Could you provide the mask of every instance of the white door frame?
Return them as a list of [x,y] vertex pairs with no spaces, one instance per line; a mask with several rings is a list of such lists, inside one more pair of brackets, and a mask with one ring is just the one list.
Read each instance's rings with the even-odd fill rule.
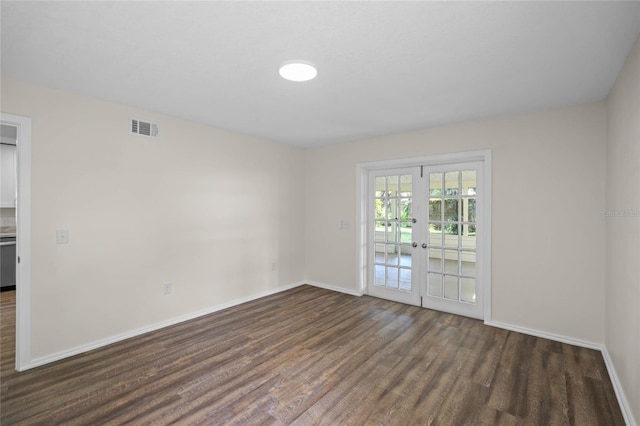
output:
[[368,234],[368,176],[370,171],[391,168],[400,168],[420,166],[430,166],[456,163],[479,162],[484,162],[483,186],[485,190],[485,198],[486,212],[480,224],[485,231],[485,237],[480,248],[484,254],[483,259],[482,278],[484,287],[483,318],[485,323],[491,322],[491,204],[492,190],[491,149],[411,158],[361,163],[356,164],[357,194],[357,268],[358,292],[367,294],[367,280],[368,260],[367,256]]
[[22,371],[28,367],[31,361],[31,128],[32,122],[31,118],[17,115],[0,113],[0,120],[2,124],[16,126],[18,130],[17,143],[17,183],[18,187],[17,202],[17,228],[16,251],[20,260],[16,269],[16,337],[15,347],[16,351],[15,366],[16,370]]

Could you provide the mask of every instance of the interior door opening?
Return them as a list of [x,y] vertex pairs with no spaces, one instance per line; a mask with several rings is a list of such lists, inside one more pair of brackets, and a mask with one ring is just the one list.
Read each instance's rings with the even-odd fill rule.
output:
[[16,274],[15,278],[16,322],[15,345],[15,364],[16,370],[21,371],[30,368],[31,358],[31,237],[31,118],[22,116],[2,113],[0,119],[4,135],[15,143],[15,190],[13,190],[13,220],[6,229],[15,234],[15,258]]

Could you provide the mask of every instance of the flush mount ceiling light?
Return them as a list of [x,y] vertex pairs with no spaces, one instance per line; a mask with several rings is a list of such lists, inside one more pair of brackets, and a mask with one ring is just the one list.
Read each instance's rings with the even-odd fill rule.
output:
[[311,64],[307,62],[299,61],[292,61],[284,64],[280,67],[279,72],[280,76],[285,79],[296,82],[301,82],[308,81],[316,77],[317,71],[315,67]]

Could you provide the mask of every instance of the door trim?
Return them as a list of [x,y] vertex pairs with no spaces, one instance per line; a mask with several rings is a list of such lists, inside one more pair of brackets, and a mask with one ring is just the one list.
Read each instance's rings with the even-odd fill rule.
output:
[[357,227],[357,286],[358,291],[367,294],[367,271],[368,267],[367,252],[368,236],[367,232],[368,226],[368,177],[370,171],[391,168],[400,168],[422,166],[429,166],[467,162],[484,162],[483,184],[485,189],[485,199],[486,211],[481,224],[485,230],[485,237],[481,249],[484,255],[482,273],[484,298],[483,305],[484,323],[491,322],[492,315],[491,302],[491,235],[492,177],[491,149],[443,154],[429,156],[360,163],[356,164],[356,191],[357,209],[356,213]]
[[32,122],[31,118],[17,115],[0,113],[0,123],[18,127],[17,157],[17,183],[18,187],[17,202],[17,226],[16,251],[21,260],[16,269],[16,302],[15,367],[17,371],[22,371],[28,368],[31,361],[31,130]]

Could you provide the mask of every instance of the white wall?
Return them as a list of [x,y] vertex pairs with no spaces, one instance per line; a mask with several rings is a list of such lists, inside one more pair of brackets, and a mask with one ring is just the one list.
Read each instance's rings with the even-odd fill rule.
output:
[[[304,278],[304,152],[298,149],[115,104],[4,79],[2,83],[2,112],[32,117],[32,356],[35,360],[140,328],[297,283]],[[133,117],[158,122],[161,136],[154,140],[128,134],[128,120]],[[55,245],[56,229],[69,229],[70,244]],[[163,296],[162,284],[171,281],[174,293]]]
[[606,346],[635,420],[640,422],[640,268],[638,262],[640,258],[640,38],[631,51],[607,99],[608,125],[606,205],[609,215],[606,219],[607,254],[606,259]]
[[[568,108],[466,123],[307,150],[307,190],[306,259],[308,280],[356,291],[356,163],[484,149],[492,149],[493,175],[493,247],[492,320],[598,344],[604,342],[604,261],[605,251],[604,214],[606,117],[605,104],[601,102]],[[337,229],[340,218],[352,223],[348,230]]]

